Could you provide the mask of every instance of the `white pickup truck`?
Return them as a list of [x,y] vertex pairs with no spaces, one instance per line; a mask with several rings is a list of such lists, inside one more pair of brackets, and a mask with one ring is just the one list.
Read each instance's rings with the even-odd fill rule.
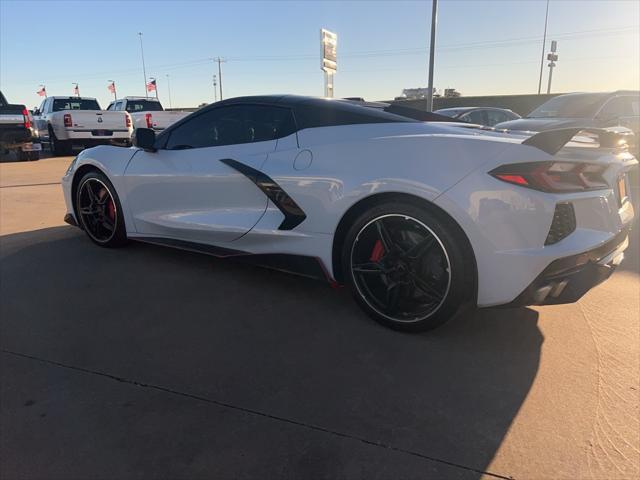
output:
[[38,109],[34,112],[33,119],[34,126],[41,141],[49,143],[52,153],[57,156],[62,155],[70,155],[74,145],[79,145],[84,148],[101,144],[129,144],[132,130],[131,119],[126,112],[112,112],[101,110],[96,98],[78,97],[47,97]]
[[110,111],[126,111],[132,117],[133,131],[139,127],[153,129],[156,133],[160,132],[174,123],[189,115],[192,112],[172,111],[165,111],[158,99],[142,97],[126,97],[113,101],[106,109]]

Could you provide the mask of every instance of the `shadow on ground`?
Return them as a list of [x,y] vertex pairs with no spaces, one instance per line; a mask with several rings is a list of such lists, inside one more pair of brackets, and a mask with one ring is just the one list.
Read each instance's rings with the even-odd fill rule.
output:
[[[527,309],[496,309],[463,315],[437,331],[421,335],[400,334],[377,325],[362,314],[345,290],[333,290],[320,283],[225,260],[135,243],[116,251],[93,246],[76,228],[60,227],[1,237],[1,319],[3,359],[2,444],[5,474],[91,478],[96,471],[118,476],[209,477],[213,471],[218,476],[320,478],[420,478],[426,476],[478,478],[494,456],[530,388],[538,369],[542,340],[535,311]],[[18,353],[74,367],[70,369],[5,352]],[[120,382],[95,374],[104,373],[121,378]],[[185,397],[156,387],[197,397]]]

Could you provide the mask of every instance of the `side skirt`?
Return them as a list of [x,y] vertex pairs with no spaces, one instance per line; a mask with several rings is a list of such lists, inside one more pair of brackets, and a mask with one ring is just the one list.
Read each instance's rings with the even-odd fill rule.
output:
[[287,254],[255,254],[245,251],[186,241],[167,238],[149,237],[129,237],[129,239],[145,243],[169,247],[192,252],[205,254],[219,258],[232,258],[250,264],[297,275],[324,281],[334,285],[335,281],[330,277],[321,260],[316,257]]

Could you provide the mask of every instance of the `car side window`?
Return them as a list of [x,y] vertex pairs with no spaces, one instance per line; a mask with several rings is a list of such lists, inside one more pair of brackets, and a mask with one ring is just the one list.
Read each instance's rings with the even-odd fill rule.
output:
[[497,110],[486,110],[487,119],[486,124],[488,126],[493,126],[499,123],[509,120],[509,118],[504,112]]
[[113,101],[112,104],[111,102],[107,108],[107,111],[113,111],[115,109],[115,105]]
[[485,123],[484,112],[481,110],[474,110],[460,117],[460,119],[461,119],[467,122],[477,124],[483,125]]
[[274,140],[289,135],[295,131],[295,125],[291,111],[286,108],[261,105],[233,105],[213,109],[196,116],[174,128],[170,133],[165,148],[171,150],[176,149],[199,148],[250,143]]
[[611,99],[604,105],[598,116],[600,118],[605,120],[608,119],[612,119],[623,116],[630,116],[634,115],[631,101],[633,97],[619,96]]

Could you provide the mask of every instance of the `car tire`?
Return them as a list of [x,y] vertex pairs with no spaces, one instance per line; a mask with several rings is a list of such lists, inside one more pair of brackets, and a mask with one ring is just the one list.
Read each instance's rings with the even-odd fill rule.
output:
[[97,171],[90,171],[81,178],[75,193],[74,207],[79,226],[83,229],[92,242],[103,247],[121,247],[127,243],[126,229],[120,201],[113,185],[105,175]]
[[49,127],[49,142],[51,153],[55,156],[66,156],[71,155],[72,151],[72,146],[70,141],[58,140],[53,130],[53,128]]
[[38,151],[26,151],[18,150],[17,153],[17,157],[19,161],[32,161],[39,160],[40,158],[40,152]]
[[403,331],[414,332],[430,330],[443,324],[474,298],[475,272],[473,255],[458,229],[453,226],[451,219],[435,209],[431,210],[405,202],[389,202],[374,207],[359,216],[347,232],[342,250],[341,263],[343,275],[357,302],[373,319],[390,328]]

